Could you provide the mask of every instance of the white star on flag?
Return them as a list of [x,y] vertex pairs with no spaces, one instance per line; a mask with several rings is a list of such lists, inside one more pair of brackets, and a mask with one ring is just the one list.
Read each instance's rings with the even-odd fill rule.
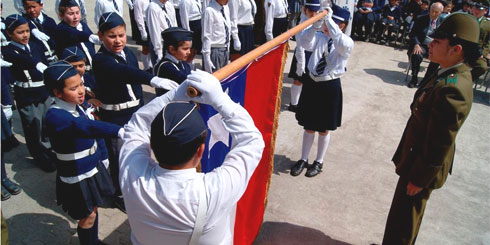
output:
[[[222,121],[222,116],[218,113],[217,113],[208,119],[208,128],[210,129],[211,133],[209,142],[208,155],[208,160],[210,157],[211,150],[216,143],[221,141],[227,147],[229,147],[229,132],[226,130]],[[227,88],[225,92],[227,95],[229,91]]]

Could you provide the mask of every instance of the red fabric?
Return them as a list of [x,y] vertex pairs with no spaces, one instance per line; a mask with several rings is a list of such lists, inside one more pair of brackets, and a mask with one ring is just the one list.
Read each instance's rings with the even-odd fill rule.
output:
[[274,134],[275,136],[274,127],[276,109],[279,107],[277,97],[280,96],[279,89],[279,79],[282,78],[282,66],[284,51],[287,43],[283,43],[252,64],[247,71],[244,106],[253,118],[256,126],[262,134],[265,144],[265,148],[260,162],[252,177],[244,194],[238,203],[236,213],[234,236],[234,244],[251,244],[255,239],[260,229],[263,219],[267,195],[268,183],[270,179],[273,168],[273,161],[271,150],[273,146],[271,141]]

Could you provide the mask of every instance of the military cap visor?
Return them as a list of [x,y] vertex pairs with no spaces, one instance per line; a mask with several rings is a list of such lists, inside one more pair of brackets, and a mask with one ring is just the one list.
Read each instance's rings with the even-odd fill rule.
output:
[[160,113],[155,118],[151,125],[151,138],[158,138],[158,142],[168,145],[183,145],[190,142],[198,137],[207,130],[207,129],[197,108],[197,104],[191,102],[178,101],[172,102],[166,105]]
[[17,28],[19,26],[27,23],[27,21],[23,16],[16,14],[12,14],[14,15],[10,15],[4,20],[6,30],[10,32],[11,32]]
[[439,27],[429,36],[436,39],[459,39],[478,44],[479,42],[479,35],[480,33],[479,24],[475,17],[471,15],[464,13],[453,13],[446,17]]
[[102,15],[99,20],[99,26],[98,24],[99,31],[103,33],[104,32],[118,26],[125,24],[125,23],[121,16],[115,12],[107,12]]
[[490,2],[487,0],[475,0],[477,1],[473,1],[473,6],[474,6],[479,9],[482,10],[488,9],[490,5]]
[[350,18],[350,12],[347,10],[337,5],[332,5],[331,10],[332,8],[333,13],[332,14],[332,19],[333,19],[335,23],[344,22],[348,22]]
[[306,8],[312,11],[316,11],[315,12],[320,10],[321,5],[319,0],[306,0],[305,4],[304,5]]

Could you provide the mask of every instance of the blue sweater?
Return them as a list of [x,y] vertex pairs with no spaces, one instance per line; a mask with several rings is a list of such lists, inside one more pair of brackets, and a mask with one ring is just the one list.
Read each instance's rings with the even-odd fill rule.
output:
[[[116,137],[121,127],[110,123],[89,119],[86,115],[81,113],[81,107],[75,110],[75,105],[56,99],[54,106],[50,107],[46,114],[46,131],[50,139],[53,150],[57,153],[68,154],[83,151],[92,147],[97,140],[97,149],[95,153],[77,160],[67,161],[57,160],[57,170],[59,175],[65,177],[77,176],[85,173],[95,168],[98,162],[107,159],[107,150],[104,142],[102,138],[107,137]],[[76,110],[80,116],[74,116]]]
[[[36,25],[34,21],[30,20],[27,15],[24,14],[24,16],[28,22],[30,30],[34,29],[35,28],[49,36],[50,38],[47,43],[48,43],[50,47],[54,52],[55,48],[55,41],[54,41],[56,29],[57,25],[55,21],[44,13],[40,13],[42,14],[44,19],[42,24],[40,26]],[[34,42],[44,50],[46,50],[42,42],[39,40],[31,33],[30,41]]]
[[[75,46],[83,50],[81,43],[83,42],[87,48],[89,53],[92,58],[95,53],[95,48],[93,43],[89,42],[89,37],[93,34],[85,22],[81,22],[83,29],[81,32],[74,27],[72,27],[64,22],[60,22],[56,28],[55,34],[56,54],[60,57],[64,49],[68,47]],[[88,59],[87,60],[87,65],[92,65]]]

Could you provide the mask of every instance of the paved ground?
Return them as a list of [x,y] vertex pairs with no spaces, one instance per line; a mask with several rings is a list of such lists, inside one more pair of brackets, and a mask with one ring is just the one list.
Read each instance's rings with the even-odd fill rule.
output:
[[[255,244],[362,244],[379,243],[382,238],[384,226],[397,179],[391,159],[409,115],[409,105],[415,90],[406,87],[404,70],[407,64],[406,51],[358,41],[349,62],[348,71],[342,79],[344,98],[343,126],[333,133],[325,161],[324,172],[315,178],[289,176],[289,169],[300,156],[302,130],[297,124],[293,113],[283,110],[280,116],[274,167],[264,223]],[[490,160],[490,113],[489,94],[484,94],[480,88],[476,93],[472,110],[457,138],[457,149],[453,174],[443,188],[433,192],[419,235],[418,244],[490,244],[490,168],[488,164]],[[2,203],[2,212],[7,221],[11,244],[78,244],[75,221],[71,219],[55,204],[55,174],[46,174],[34,166],[25,146],[18,115],[14,116],[14,130],[22,145],[5,155],[8,176],[23,187],[23,192]],[[108,244],[129,244],[129,227],[126,214],[114,209],[100,209],[100,238]],[[291,81],[286,79],[284,85],[282,99],[284,105],[289,103]],[[4,17],[14,12],[12,2],[4,2]],[[53,16],[53,0],[46,0],[45,7],[49,15]],[[92,20],[93,11],[89,11],[88,20],[92,30],[96,30]],[[285,72],[289,72],[289,65],[292,55],[290,50]],[[146,87],[147,96],[152,97],[153,89]],[[315,143],[309,157],[314,158],[316,152]],[[86,1],[89,10],[93,10],[93,1]],[[129,44],[136,50],[136,46]]]

